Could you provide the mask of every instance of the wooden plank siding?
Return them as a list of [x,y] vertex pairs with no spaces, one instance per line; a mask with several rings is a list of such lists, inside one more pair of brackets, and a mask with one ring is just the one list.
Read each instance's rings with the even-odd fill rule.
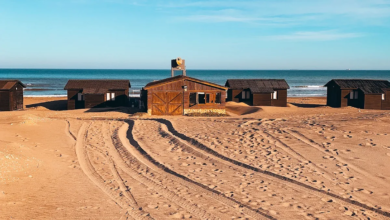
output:
[[271,94],[269,93],[261,93],[259,94],[253,94],[253,105],[256,106],[271,106]]
[[[180,115],[184,114],[184,109],[225,109],[226,97],[226,91],[222,89],[196,82],[183,79],[181,80],[173,81],[164,83],[160,85],[154,85],[150,88],[141,92],[142,96],[147,98],[141,98],[145,102],[146,100],[146,105],[149,112],[153,115]],[[210,95],[210,103],[202,104],[197,104],[190,107],[190,97],[189,99],[191,93],[196,93],[199,92],[203,92]],[[215,103],[215,98],[217,93],[221,93],[221,103]],[[187,91],[184,91],[183,86],[187,86]]]
[[0,111],[7,111],[22,110],[23,108],[23,86],[18,83],[8,90],[0,91]]
[[271,99],[271,94],[268,94],[271,100],[271,106],[286,107],[287,105],[287,90],[286,89],[282,90],[274,90],[277,91],[277,99]]
[[129,98],[128,97],[129,89],[125,89],[127,90],[110,90],[106,92],[110,93],[114,93],[115,95],[115,101],[107,101],[106,93],[102,94],[84,94],[84,100],[78,100],[78,93],[82,93],[84,91],[82,90],[67,90],[68,105],[68,110],[76,109],[91,108],[108,107],[112,107],[127,106]]
[[382,100],[382,101],[381,105],[382,103],[381,109],[386,110],[390,110],[390,90],[388,91],[386,91],[385,96],[385,100]]
[[10,96],[9,91],[0,91],[0,111],[9,111],[11,110],[10,105],[11,101],[10,103]]
[[382,107],[382,103],[381,96],[382,98],[381,94],[366,94],[364,98],[364,109],[381,109]]
[[250,98],[248,99],[242,99],[242,92],[245,91],[249,91],[248,89],[246,90],[241,90],[229,89],[228,92],[229,95],[227,101],[241,102],[245,103],[249,105],[258,106],[273,106],[286,107],[287,105],[287,91],[286,89],[280,90],[274,90],[278,92],[277,99],[271,99],[272,95],[271,93],[256,93],[254,94],[250,93]]
[[341,99],[342,99],[341,95],[341,91],[339,86],[334,83],[333,83],[327,87],[327,105],[333,107],[341,107]]
[[[390,97],[389,82],[386,80],[376,80],[354,79],[333,79],[326,84],[327,90],[327,105],[333,107],[345,107],[349,106],[366,109],[390,110]],[[383,91],[385,95],[385,100],[382,100]],[[351,100],[351,92],[354,92],[354,96]],[[356,99],[356,91],[358,96]]]

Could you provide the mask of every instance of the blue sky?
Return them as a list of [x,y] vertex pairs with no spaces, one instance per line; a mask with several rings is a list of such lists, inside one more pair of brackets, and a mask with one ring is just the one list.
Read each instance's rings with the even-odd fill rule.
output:
[[390,69],[390,0],[262,0],[223,1],[212,0],[208,1],[128,0],[0,0],[0,68],[102,68],[125,69],[165,69],[169,68],[171,58],[180,57],[185,58],[188,69],[375,69]]

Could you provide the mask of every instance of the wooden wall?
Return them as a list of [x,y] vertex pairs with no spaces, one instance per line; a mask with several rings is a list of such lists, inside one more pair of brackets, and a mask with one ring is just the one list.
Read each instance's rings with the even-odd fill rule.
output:
[[247,91],[245,90],[237,90],[229,89],[228,91],[229,95],[227,101],[243,102],[249,105],[258,106],[275,106],[286,107],[287,105],[287,90],[275,90],[278,91],[278,98],[274,100],[275,99],[271,99],[271,93],[251,94],[250,100],[246,99],[242,99],[242,91]]
[[253,96],[253,106],[271,106],[271,94],[269,93],[264,93],[260,94],[255,94],[251,95]]
[[339,86],[334,83],[330,84],[332,85],[327,86],[327,105],[333,107],[341,107],[341,91]]
[[227,101],[242,102],[244,102],[244,100],[242,100],[242,94],[241,94],[243,90],[239,89],[241,90],[228,89],[228,97]]
[[382,109],[385,110],[390,110],[390,90],[388,91],[386,91],[385,96],[385,100],[382,100]]
[[82,90],[67,90],[67,97],[68,101],[67,106],[68,110],[78,109],[80,108],[84,108],[84,101],[78,101],[77,98],[77,94],[82,92]]
[[[142,91],[142,96],[148,98],[142,98],[146,103],[147,108],[149,112],[153,112],[154,105],[153,98],[156,99],[154,93],[160,97],[161,97],[162,92],[169,93],[166,95],[173,94],[182,93],[183,95],[181,96],[183,100],[182,103],[184,109],[224,109],[226,102],[226,92],[225,90],[206,85],[199,83],[191,81],[183,80],[179,80],[181,81],[176,81],[164,84]],[[197,92],[202,92],[210,94],[210,99],[215,100],[215,93],[221,93],[221,103],[216,103],[198,104],[190,107],[190,101],[189,99],[190,93],[194,93]],[[183,87],[185,85],[187,86],[187,90],[185,93]],[[177,105],[177,103],[174,104]]]
[[277,92],[277,99],[271,99],[271,94],[268,94],[271,100],[271,106],[273,106],[286,107],[287,105],[287,90],[285,89],[283,90],[276,90]]
[[91,108],[106,107],[105,100],[105,94],[85,94],[84,99],[85,104],[85,108]]
[[115,101],[107,101],[106,98],[106,94],[85,94],[84,96],[84,100],[80,101],[77,100],[78,93],[82,93],[82,90],[67,90],[68,104],[68,110],[77,109],[87,108],[100,107],[109,107],[128,106],[129,98],[129,89],[125,89],[127,90],[112,90],[108,92],[113,93],[115,93]]
[[0,91],[0,111],[10,111],[19,110],[23,109],[23,88],[20,84],[16,84],[14,87],[9,90],[5,91]]
[[382,98],[381,94],[366,94],[364,97],[364,109],[381,109],[382,107]]
[[340,97],[341,102],[340,103],[340,107],[346,107],[348,106],[348,102],[350,95],[351,90],[340,90],[341,98]]
[[9,91],[0,91],[0,111],[8,111],[12,110],[10,108],[10,96]]

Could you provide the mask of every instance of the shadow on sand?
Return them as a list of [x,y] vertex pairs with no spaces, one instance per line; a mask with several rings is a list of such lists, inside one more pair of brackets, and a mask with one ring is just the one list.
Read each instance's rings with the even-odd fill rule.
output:
[[54,100],[56,101],[51,101],[39,103],[32,104],[30,105],[26,105],[26,108],[36,108],[41,107],[45,108],[49,110],[58,110],[56,111],[63,110],[67,110],[67,100]]
[[146,112],[139,109],[140,108],[122,107],[98,107],[94,108],[86,109],[87,110],[83,113],[88,113],[105,112],[117,112],[129,114],[134,114],[140,112]]
[[290,104],[297,107],[306,108],[313,108],[326,107],[326,105],[318,104],[311,104],[295,103],[288,103]]

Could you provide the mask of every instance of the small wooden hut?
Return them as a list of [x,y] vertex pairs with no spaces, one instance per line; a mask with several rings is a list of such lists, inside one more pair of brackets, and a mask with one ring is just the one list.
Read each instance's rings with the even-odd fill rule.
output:
[[249,105],[258,106],[276,106],[287,107],[287,91],[290,87],[284,79],[228,79],[225,85],[228,88],[227,101],[243,102]]
[[355,79],[333,79],[324,85],[327,87],[327,105],[333,107],[341,107],[352,106],[357,108],[368,109],[382,109],[386,110],[390,109],[390,82],[386,80]]
[[67,105],[69,110],[74,109],[88,108],[105,107],[110,107],[127,106],[129,101],[129,89],[131,86],[129,80],[105,80],[69,80],[64,88],[67,92],[68,103]]
[[26,86],[18,80],[0,80],[0,111],[8,111],[19,110],[23,109],[23,88],[26,88]]
[[225,106],[226,92],[227,88],[223,86],[182,75],[178,75],[173,77],[149,83],[142,90],[142,100],[147,108],[147,112],[151,115],[184,115],[194,113],[200,113],[200,114],[212,112],[214,113],[225,114]]

